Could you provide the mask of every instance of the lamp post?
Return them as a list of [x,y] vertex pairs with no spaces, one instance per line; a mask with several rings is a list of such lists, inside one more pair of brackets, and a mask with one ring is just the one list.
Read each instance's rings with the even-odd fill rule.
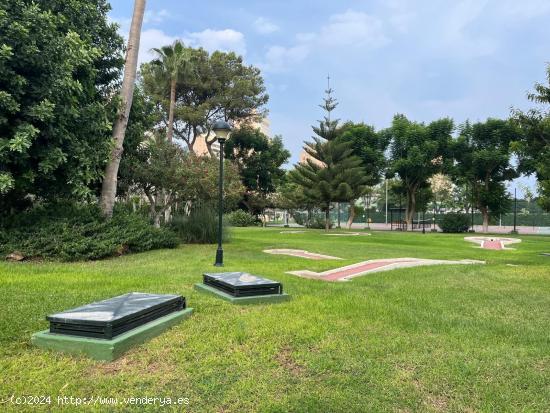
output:
[[219,156],[220,160],[219,171],[219,211],[218,234],[218,246],[216,254],[215,267],[223,267],[223,252],[222,243],[223,233],[222,235],[223,227],[223,193],[224,171],[224,144],[229,137],[232,130],[231,126],[225,121],[219,120],[213,126],[213,131],[215,134],[220,145],[220,151]]
[[516,234],[518,233],[517,228],[517,188],[515,188],[514,191],[514,210],[513,229],[512,234]]

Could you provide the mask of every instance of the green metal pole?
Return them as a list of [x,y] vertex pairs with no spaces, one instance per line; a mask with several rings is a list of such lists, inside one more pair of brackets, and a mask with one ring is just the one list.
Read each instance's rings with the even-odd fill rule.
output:
[[224,171],[224,147],[225,139],[218,139],[220,144],[220,149],[219,184],[219,209],[218,236],[218,248],[216,254],[216,260],[214,265],[217,267],[223,267],[223,249],[222,245],[223,233],[222,235],[223,227],[223,193]]

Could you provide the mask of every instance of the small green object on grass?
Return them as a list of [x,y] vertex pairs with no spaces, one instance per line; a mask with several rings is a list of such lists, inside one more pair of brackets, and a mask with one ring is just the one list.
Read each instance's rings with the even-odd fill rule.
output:
[[131,348],[159,335],[163,332],[191,315],[193,311],[192,307],[172,313],[131,330],[110,340],[89,338],[62,334],[54,334],[46,330],[33,334],[31,341],[33,345],[45,349],[54,350],[79,355],[84,355],[99,361],[112,361],[118,358]]
[[231,295],[212,287],[206,285],[201,283],[194,284],[197,291],[205,292],[216,296],[232,303],[233,304],[245,305],[248,304],[271,303],[283,302],[290,300],[290,295],[285,293],[281,294],[261,295],[246,297],[235,297]]

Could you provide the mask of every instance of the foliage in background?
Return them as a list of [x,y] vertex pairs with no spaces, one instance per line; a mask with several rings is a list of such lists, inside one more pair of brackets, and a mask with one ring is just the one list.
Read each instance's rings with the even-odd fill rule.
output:
[[389,176],[399,175],[406,197],[404,206],[406,210],[405,219],[410,228],[417,208],[417,197],[418,191],[429,186],[428,181],[435,174],[443,171],[452,161],[452,155],[450,151],[451,135],[454,128],[453,121],[447,118],[434,121],[427,125],[423,123],[412,122],[402,115],[395,115],[391,127],[382,132],[391,140],[390,153],[390,163]]
[[[338,140],[351,143],[352,154],[358,157],[362,162],[362,166],[365,172],[365,183],[369,188],[366,192],[372,193],[372,187],[379,183],[387,164],[385,152],[389,144],[389,140],[387,135],[376,132],[373,126],[367,125],[363,123],[355,124],[351,122],[347,122],[342,127],[339,132]],[[355,214],[354,204],[355,200],[351,200],[350,204],[348,225],[351,229]]]
[[332,96],[333,90],[329,87],[326,91],[324,102],[321,106],[325,111],[324,120],[320,121],[318,126],[313,128],[314,133],[313,142],[307,143],[304,149],[308,156],[305,162],[297,164],[289,174],[290,180],[298,185],[306,198],[324,211],[325,215],[325,230],[330,230],[330,210],[333,202],[355,200],[364,193],[367,180],[361,159],[353,154],[352,143],[338,140],[338,120],[331,120],[331,113],[337,107],[337,102]]
[[463,233],[467,232],[470,227],[471,222],[471,218],[467,214],[457,213],[447,213],[439,220],[438,224],[444,233]]
[[28,193],[46,199],[65,198],[82,199],[91,195],[91,186],[100,180],[110,147],[111,120],[109,100],[116,90],[122,64],[122,38],[118,35],[116,25],[108,22],[107,15],[110,8],[106,0],[55,0],[44,2],[25,0],[12,0],[0,3],[0,130],[0,207],[15,208]]
[[274,193],[278,184],[284,179],[285,173],[281,166],[290,158],[290,152],[285,149],[281,137],[277,136],[272,139],[268,138],[260,129],[245,126],[234,131],[225,146],[225,156],[236,164],[243,184],[246,190],[242,203],[250,213],[255,214],[261,213],[268,203],[270,194]]
[[[176,77],[175,89],[168,87],[165,76],[154,61],[141,66],[144,88],[163,115],[158,126],[161,132],[167,131],[170,124],[170,102],[176,103],[173,111],[174,121],[174,137],[184,142],[191,153],[194,149],[198,139],[203,139],[210,154],[213,154],[212,145],[216,139],[210,128],[218,119],[231,120],[240,124],[260,120],[265,114],[264,106],[269,98],[265,90],[264,81],[258,68],[245,65],[242,58],[234,53],[215,52],[210,54],[203,49],[183,48],[184,58],[172,68],[179,69],[185,75]],[[173,97],[171,91],[175,92]]]
[[[326,229],[326,219],[324,215],[314,212],[305,213],[297,211],[292,211],[291,214],[296,223],[311,229]],[[333,228],[333,223],[330,219],[328,223],[329,228]]]
[[87,205],[53,204],[43,207],[37,207],[25,213],[10,217],[0,229],[0,251],[4,254],[19,252],[27,259],[42,259],[68,261],[93,260],[162,248],[175,248],[179,242],[176,237],[170,230],[153,228],[148,221],[138,215],[121,210],[115,210],[112,220],[107,220],[102,216],[98,207]]
[[170,143],[173,139],[174,126],[177,95],[177,86],[179,81],[185,77],[193,74],[190,49],[186,48],[181,40],[177,40],[171,45],[153,49],[156,55],[156,59],[152,61],[148,67],[151,72],[155,77],[158,90],[168,90],[168,103],[163,102],[163,106],[168,108],[167,131],[166,138]]
[[[180,239],[183,243],[198,244],[212,244],[217,242],[218,238],[218,226],[219,224],[217,211],[212,205],[198,205],[192,208],[189,215],[175,215],[169,225],[169,227]],[[229,238],[229,232],[224,221],[223,237],[227,241]]]
[[[126,179],[126,185],[145,195],[149,203],[150,215],[156,226],[160,226],[164,214],[170,208],[182,207],[196,203],[212,203],[218,199],[218,183],[219,159],[208,157],[199,157],[191,154],[177,144],[166,141],[163,137],[155,136],[146,136],[131,156],[127,158],[123,164],[123,175]],[[244,190],[236,166],[227,160],[224,177],[225,202],[227,210],[233,209],[241,198]]]
[[235,210],[225,215],[225,219],[228,225],[236,227],[243,227],[256,226],[258,225],[258,221],[257,217],[243,210]]
[[483,228],[484,232],[488,231],[489,220],[490,214],[494,216],[508,211],[510,207],[510,199],[504,183],[517,177],[517,173],[511,164],[512,153],[510,147],[511,143],[519,137],[519,131],[511,122],[497,119],[489,119],[485,122],[473,124],[466,123],[461,127],[459,139],[454,143],[455,163],[453,171],[453,175],[458,182],[465,182],[469,184],[475,206],[480,210],[484,218]]
[[[436,213],[440,212],[441,208],[447,208],[451,206],[453,197],[454,185],[450,177],[441,173],[439,173],[432,176],[428,181],[431,192],[433,194],[433,198],[434,208]],[[461,207],[465,207],[462,204]]]
[[547,86],[539,83],[535,84],[535,92],[528,95],[529,100],[544,106],[544,109],[532,109],[527,112],[522,112],[518,110],[513,112],[513,121],[521,128],[522,136],[513,143],[513,147],[519,158],[519,172],[529,174],[535,174],[538,181],[539,203],[546,211],[550,211],[550,63],[547,68]]

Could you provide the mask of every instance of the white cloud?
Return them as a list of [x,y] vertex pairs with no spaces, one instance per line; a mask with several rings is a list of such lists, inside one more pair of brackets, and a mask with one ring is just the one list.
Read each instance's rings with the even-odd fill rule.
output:
[[329,20],[328,24],[322,27],[319,32],[297,33],[296,38],[296,45],[287,47],[276,45],[269,47],[264,57],[264,62],[259,65],[263,70],[273,72],[283,72],[291,70],[293,66],[304,61],[311,53],[325,51],[327,47],[340,47],[351,48],[355,47],[373,49],[381,47],[388,43],[389,39],[384,35],[382,21],[365,13],[349,10],[343,13],[332,15]]
[[[225,51],[233,51],[244,56],[246,52],[246,46],[243,34],[229,29],[218,31],[208,29],[204,31],[195,33],[189,33],[183,36],[171,36],[158,29],[147,29],[142,31],[139,58],[139,64],[150,61],[155,57],[151,49],[169,45],[180,39],[187,45],[193,47],[202,47],[211,52],[216,50]],[[122,35],[127,39],[127,32]]]
[[242,33],[232,29],[218,30],[207,29],[201,32],[188,33],[184,38],[184,42],[189,45],[195,47],[202,47],[211,52],[218,50],[226,52],[232,51],[242,55],[246,55],[246,47],[245,38]]
[[287,48],[282,46],[271,46],[267,51],[265,57],[265,62],[259,65],[263,70],[271,72],[283,72],[291,70],[294,65],[301,62],[306,59],[310,52],[309,46],[305,44],[301,44],[296,46]]
[[114,23],[118,25],[120,33],[126,38],[127,38],[130,29],[131,23],[131,18],[123,18],[107,16],[110,23]]
[[170,36],[166,34],[162,31],[157,29],[148,29],[143,31],[142,32],[140,45],[139,60],[139,64],[150,61],[155,57],[153,53],[151,53],[151,49],[155,48],[159,48],[163,46],[172,44],[177,38]]
[[433,39],[435,45],[440,47],[444,51],[451,51],[456,56],[467,58],[481,57],[493,54],[496,50],[498,45],[495,39],[481,34],[471,35],[468,29],[477,22],[486,10],[487,0],[464,0],[456,2],[446,15],[442,18],[440,26],[435,26],[440,28],[439,36],[434,36]]
[[280,30],[279,26],[274,23],[268,19],[267,19],[263,17],[258,17],[254,22],[254,27],[256,31],[260,34],[265,34],[263,35],[271,34]]
[[166,18],[170,16],[170,14],[167,9],[163,9],[159,11],[151,10],[147,10],[145,13],[143,23],[148,24],[152,23],[157,24],[163,22]]
[[384,34],[383,24],[381,20],[366,13],[349,10],[343,13],[332,15],[329,20],[329,24],[323,27],[320,32],[320,40],[322,44],[331,46],[362,47],[377,48],[385,45],[389,42],[389,38]]

